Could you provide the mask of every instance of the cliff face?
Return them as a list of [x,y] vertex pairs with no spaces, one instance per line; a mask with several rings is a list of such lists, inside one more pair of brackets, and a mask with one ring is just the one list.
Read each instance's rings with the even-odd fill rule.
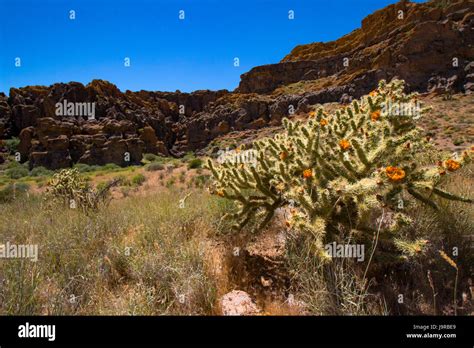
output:
[[[232,131],[239,131],[277,125],[292,110],[305,113],[310,105],[336,101],[347,102],[372,90],[380,79],[402,78],[407,81],[410,89],[419,91],[452,90],[469,93],[474,90],[474,2],[458,0],[445,7],[431,3],[415,4],[401,2],[378,11],[363,20],[362,27],[336,41],[298,46],[278,64],[257,67],[241,76],[241,82],[236,91],[197,91],[192,93],[132,91],[122,92],[110,82],[95,80],[85,86],[76,82],[55,84],[51,86],[31,86],[19,89],[11,88],[9,97],[0,93],[0,139],[19,136],[22,161],[29,161],[30,166],[44,166],[52,169],[70,166],[75,163],[99,164],[114,163],[121,165],[138,163],[146,152],[180,156],[187,151],[198,151],[206,146],[212,139]],[[56,114],[56,103],[86,103],[94,105],[94,119]],[[348,66],[344,65],[344,58],[348,58]]]
[[353,94],[357,97],[367,92],[379,78],[391,79],[396,77],[406,80],[410,89],[424,91],[442,83],[448,84],[458,91],[472,90],[472,76],[467,77],[468,64],[474,60],[474,5],[472,1],[459,0],[450,2],[450,5],[442,6],[439,1],[419,4],[404,2],[391,5],[368,16],[362,22],[361,28],[335,41],[324,43],[315,43],[298,46],[278,64],[257,67],[243,75],[237,91],[243,93],[270,93],[278,87],[300,81],[334,77],[336,86],[351,86],[354,90]]
[[[270,101],[263,97],[248,95],[241,99],[239,95],[231,95],[227,90],[215,91],[198,91],[191,93],[171,93],[142,91],[136,92],[127,91],[123,93],[113,84],[100,80],[95,80],[85,86],[76,82],[55,84],[51,86],[33,86],[10,90],[10,96],[0,95],[0,129],[3,139],[18,136],[20,140],[19,152],[23,161],[29,161],[30,166],[43,166],[54,169],[69,166],[75,163],[98,164],[115,163],[121,165],[139,163],[143,153],[159,153],[165,155],[183,156],[186,151],[202,149],[214,138],[233,130],[242,130],[262,127],[270,122]],[[82,112],[93,105],[94,114],[92,119],[87,115],[77,116],[77,110],[72,110],[71,115],[57,114],[57,103],[63,104],[66,111],[69,104],[84,106]]]

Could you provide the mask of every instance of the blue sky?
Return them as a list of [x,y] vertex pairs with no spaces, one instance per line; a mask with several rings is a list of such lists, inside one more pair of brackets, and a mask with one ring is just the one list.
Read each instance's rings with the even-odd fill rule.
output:
[[[258,65],[277,63],[298,44],[333,40],[359,27],[362,19],[367,15],[396,1],[392,0],[149,0],[0,0],[0,91],[7,93],[10,87],[22,87],[28,85],[49,85],[56,82],[78,81],[86,84],[96,78],[105,79],[115,84],[122,90],[132,90],[191,91],[199,89],[234,89],[238,85],[241,74]],[[69,20],[69,10],[76,11],[76,20]],[[288,10],[294,10],[295,20],[288,20]],[[124,57],[130,57],[131,67],[124,67]],[[185,11],[185,19],[180,21],[178,17],[180,9]],[[15,67],[15,57],[21,58],[21,67]],[[234,67],[234,57],[240,58],[240,67]]]

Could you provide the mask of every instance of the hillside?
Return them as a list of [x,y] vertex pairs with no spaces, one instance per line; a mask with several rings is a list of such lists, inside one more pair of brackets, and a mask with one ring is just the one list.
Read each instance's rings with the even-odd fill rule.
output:
[[[243,75],[238,91],[245,92],[270,93],[278,87],[301,81],[329,80],[331,88],[327,88],[326,94],[330,92],[340,97],[345,93],[357,97],[370,91],[378,80],[397,78],[405,80],[410,90],[422,91],[446,88],[452,88],[458,91],[471,91],[473,86],[472,64],[474,53],[474,34],[472,30],[474,18],[474,2],[459,0],[443,4],[440,0],[426,3],[413,3],[402,1],[377,11],[363,19],[360,28],[335,41],[324,43],[313,43],[295,47],[280,63],[258,67]],[[457,62],[453,64],[453,58],[457,58]],[[324,88],[319,88],[323,94]]]
[[[11,89],[8,97],[0,93],[0,139],[18,137],[20,141],[18,149],[22,162],[28,161],[30,168],[41,166],[52,169],[68,167],[76,163],[103,165],[109,163],[125,166],[139,163],[146,152],[168,156],[181,157],[191,151],[202,154],[212,141],[228,135],[244,134],[280,126],[282,118],[306,114],[314,105],[328,103],[346,103],[372,90],[380,79],[402,78],[406,81],[408,90],[437,95],[460,93],[471,96],[474,86],[474,33],[472,29],[474,18],[474,5],[471,1],[458,0],[445,5],[440,1],[418,4],[403,1],[380,10],[364,19],[361,28],[333,42],[308,44],[297,47],[279,63],[256,67],[242,75],[239,87],[234,91],[196,91],[192,93],[170,92],[130,91],[122,92],[114,85],[106,81],[94,80],[86,86],[76,82],[58,83],[51,86],[33,86]],[[93,118],[57,115],[55,104],[86,103],[95,107]],[[3,146],[2,162],[6,154]],[[346,58],[349,66],[343,66]]]

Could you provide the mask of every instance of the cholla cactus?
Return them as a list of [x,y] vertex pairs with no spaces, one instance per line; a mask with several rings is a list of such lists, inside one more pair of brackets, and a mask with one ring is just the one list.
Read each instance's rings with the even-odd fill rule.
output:
[[231,215],[237,223],[235,228],[242,228],[251,220],[256,219],[261,229],[271,220],[277,208],[291,205],[291,216],[287,222],[288,226],[301,232],[310,233],[315,237],[315,251],[319,256],[326,257],[322,244],[332,240],[328,234],[336,224],[345,224],[348,230],[369,239],[374,230],[371,213],[382,208],[393,210],[391,225],[385,229],[394,246],[403,246],[400,250],[407,249],[407,244],[393,236],[399,227],[410,222],[410,218],[403,213],[399,203],[406,204],[400,197],[414,198],[437,209],[433,194],[448,199],[473,203],[470,199],[456,196],[437,188],[444,174],[458,169],[471,159],[467,151],[459,158],[451,158],[436,166],[420,166],[414,156],[430,146],[421,131],[416,125],[417,120],[430,109],[420,107],[416,94],[403,94],[404,82],[397,80],[390,83],[381,80],[378,88],[366,96],[330,116],[321,109],[310,113],[310,120],[306,123],[283,120],[285,131],[271,138],[258,140],[253,145],[257,152],[257,164],[251,166],[241,163],[225,163],[218,165],[209,160],[207,165],[212,171],[215,181],[211,190],[218,195],[237,202],[238,211]]
[[76,169],[64,169],[55,174],[49,183],[47,191],[47,196],[53,200],[67,205],[71,208],[80,208],[84,213],[88,213],[92,211],[97,211],[101,205],[106,204],[110,188],[116,184],[117,180],[111,182],[104,186],[99,190],[93,190],[90,186],[80,175],[79,171]]

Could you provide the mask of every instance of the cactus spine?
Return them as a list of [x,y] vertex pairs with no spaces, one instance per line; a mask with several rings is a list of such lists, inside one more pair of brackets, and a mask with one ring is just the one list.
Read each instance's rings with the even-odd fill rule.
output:
[[256,151],[256,163],[250,164],[226,162],[218,165],[209,159],[207,164],[215,180],[211,190],[218,195],[237,202],[238,209],[230,216],[236,221],[235,228],[242,229],[252,220],[258,221],[258,228],[263,228],[273,217],[276,209],[290,205],[294,206],[287,224],[300,232],[311,233],[315,238],[315,252],[324,257],[323,243],[332,240],[328,233],[335,224],[345,224],[348,230],[367,238],[374,232],[369,220],[374,210],[386,208],[394,212],[392,222],[386,233],[394,246],[401,250],[411,250],[404,241],[397,239],[393,232],[400,226],[411,222],[399,206],[400,196],[416,200],[437,208],[433,196],[472,203],[471,199],[453,195],[438,188],[443,175],[448,171],[456,171],[472,158],[466,151],[461,158],[449,159],[437,166],[420,166],[414,156],[430,146],[417,124],[418,119],[430,110],[420,106],[415,93],[403,94],[404,82],[396,79],[389,84],[382,80],[376,90],[331,115],[327,114],[322,108],[310,114],[310,118],[307,122],[283,120],[284,132],[273,137],[255,141],[252,146]]

